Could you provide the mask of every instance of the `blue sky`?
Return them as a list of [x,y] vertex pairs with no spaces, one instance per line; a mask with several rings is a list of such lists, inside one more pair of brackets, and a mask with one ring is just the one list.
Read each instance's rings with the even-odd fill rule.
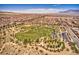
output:
[[0,11],[7,11],[20,12],[24,12],[28,13],[32,12],[36,13],[34,12],[41,12],[39,13],[43,12],[41,13],[46,12],[44,13],[49,12],[57,12],[65,10],[74,9],[75,9],[79,10],[79,4],[0,4]]

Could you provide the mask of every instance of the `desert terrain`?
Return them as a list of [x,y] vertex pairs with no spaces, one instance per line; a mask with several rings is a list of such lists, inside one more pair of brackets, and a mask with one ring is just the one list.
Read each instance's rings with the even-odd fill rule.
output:
[[58,14],[60,13],[56,14],[55,13],[49,14],[25,14],[21,13],[5,12],[0,12],[0,55],[78,55],[79,53],[79,15],[74,15]]

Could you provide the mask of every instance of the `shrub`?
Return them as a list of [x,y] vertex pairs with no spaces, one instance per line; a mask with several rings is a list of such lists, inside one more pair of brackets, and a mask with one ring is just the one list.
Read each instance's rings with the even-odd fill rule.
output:
[[42,53],[43,53],[43,50],[38,50]]
[[48,55],[48,53],[44,54],[47,55]]
[[66,51],[69,51],[68,47],[67,49],[66,47]]
[[38,50],[38,47],[36,47],[36,50]]

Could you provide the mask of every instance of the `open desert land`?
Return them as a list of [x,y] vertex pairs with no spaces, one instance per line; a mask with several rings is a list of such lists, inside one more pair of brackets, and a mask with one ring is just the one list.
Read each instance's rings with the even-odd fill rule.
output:
[[29,13],[25,14],[21,13],[5,12],[0,12],[0,55],[78,55],[79,53],[79,15],[74,15],[58,14],[53,13],[51,14],[27,14]]

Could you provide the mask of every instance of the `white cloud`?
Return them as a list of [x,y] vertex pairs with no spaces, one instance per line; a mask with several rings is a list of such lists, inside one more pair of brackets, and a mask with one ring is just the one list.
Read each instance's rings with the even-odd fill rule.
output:
[[48,9],[42,8],[38,8],[36,9],[32,9],[20,10],[15,10],[17,11],[12,10],[8,10],[8,11],[13,12],[26,13],[58,13],[56,12],[67,10],[65,9],[61,9],[49,8]]
[[[48,9],[30,9],[19,11],[22,13],[56,13],[60,11],[64,11],[66,9],[54,9],[50,8]],[[17,12],[19,12],[18,10]]]

